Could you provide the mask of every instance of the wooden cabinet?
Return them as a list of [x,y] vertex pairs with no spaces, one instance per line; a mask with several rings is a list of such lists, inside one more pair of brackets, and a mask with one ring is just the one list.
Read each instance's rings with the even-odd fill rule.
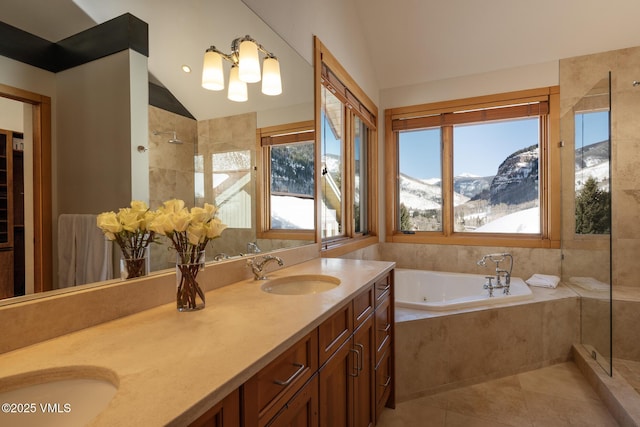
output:
[[[326,364],[322,365],[319,372],[320,426],[342,426],[367,427],[375,425],[377,405],[380,401],[380,410],[391,402],[392,383],[390,379],[393,371],[392,346],[392,332],[391,287],[392,279],[387,275],[363,291],[319,327],[319,334],[321,354],[320,359],[327,358]],[[376,392],[376,382],[382,379],[382,375],[387,375],[385,391],[378,396]],[[376,370],[376,362],[382,361],[384,353],[388,355],[386,372]],[[348,327],[348,312],[352,312],[353,333]],[[339,346],[333,353],[329,350]],[[323,330],[333,332],[323,334]]]
[[378,420],[384,407],[395,407],[395,388],[393,383],[394,379],[395,364],[394,345],[393,346],[395,324],[394,319],[393,272],[378,281],[374,284],[375,296],[375,313],[374,317],[375,339],[375,371],[374,375],[375,389],[375,419]]
[[281,410],[267,425],[269,427],[319,427],[318,396],[318,375],[316,374],[302,388]]
[[190,427],[238,427],[241,425],[240,416],[240,399],[239,390],[235,390],[223,400],[214,406],[190,425]]
[[269,424],[273,418],[281,412],[298,392],[318,370],[318,332],[314,330],[286,351],[246,382],[243,386],[243,412],[246,426],[264,426]]
[[373,353],[375,336],[374,331],[374,318],[370,314],[354,333],[353,338],[353,347],[356,352],[356,365],[354,369],[355,373],[353,376],[353,397],[354,395],[353,424],[356,427],[362,427],[373,426],[375,423],[375,418],[374,373]]
[[0,299],[6,298],[14,296],[14,283],[13,230],[13,207],[12,200],[13,186],[11,132],[4,131],[0,130]]
[[[374,427],[381,410],[386,406],[394,407],[393,290],[393,271],[363,290],[324,321],[315,329],[248,380],[241,388],[240,408],[237,412],[242,414],[242,425],[248,427],[260,426],[325,427]],[[202,417],[212,420],[213,424],[193,424],[219,426],[220,409],[213,408]],[[224,411],[233,407],[231,403],[220,402]]]

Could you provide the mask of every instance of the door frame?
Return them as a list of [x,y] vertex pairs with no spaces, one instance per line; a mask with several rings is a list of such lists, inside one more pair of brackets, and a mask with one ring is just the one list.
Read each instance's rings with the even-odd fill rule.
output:
[[47,96],[1,84],[0,85],[0,96],[32,105],[33,143],[33,179],[34,259],[34,292],[44,292],[52,289],[53,278],[52,257],[52,206],[51,173],[51,98]]

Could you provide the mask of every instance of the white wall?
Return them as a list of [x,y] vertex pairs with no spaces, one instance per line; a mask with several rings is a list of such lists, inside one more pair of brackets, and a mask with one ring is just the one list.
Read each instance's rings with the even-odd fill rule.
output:
[[242,0],[246,4],[264,20],[304,58],[313,65],[313,35],[318,36],[323,43],[339,61],[358,84],[373,101],[378,105],[379,97],[379,89],[360,25],[360,21],[354,2],[342,0],[324,0],[320,2],[313,0],[273,0],[266,2],[259,0]]
[[[132,87],[133,78],[142,79],[139,84],[147,81],[146,68],[143,76],[131,77],[131,71],[140,69],[139,58],[130,51],[123,51],[113,55],[57,73],[58,151],[55,161],[58,166],[58,213],[98,213],[129,205],[132,195],[132,145],[147,145],[147,127],[148,101],[141,106],[138,99],[144,90],[140,86]],[[131,111],[134,107],[143,111]],[[140,122],[134,125],[133,118]]]

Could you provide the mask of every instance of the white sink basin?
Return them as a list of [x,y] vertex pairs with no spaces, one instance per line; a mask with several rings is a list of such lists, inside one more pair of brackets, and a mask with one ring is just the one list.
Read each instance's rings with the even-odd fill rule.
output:
[[[105,409],[117,391],[117,387],[114,383],[115,375],[107,371],[109,375],[104,375],[106,370],[98,368],[94,371],[85,367],[37,371],[6,378],[0,379],[0,402],[3,406],[0,415],[0,425],[41,426],[53,427],[57,426],[86,425]],[[108,380],[100,377],[113,377]]]
[[293,275],[269,280],[260,287],[264,292],[282,295],[299,295],[316,294],[334,289],[341,284],[340,279],[332,276],[324,275]]

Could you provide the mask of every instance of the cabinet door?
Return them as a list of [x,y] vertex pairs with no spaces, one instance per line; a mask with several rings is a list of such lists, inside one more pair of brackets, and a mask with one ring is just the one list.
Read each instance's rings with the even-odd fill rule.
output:
[[318,399],[318,377],[316,374],[284,407],[267,425],[267,427],[319,427]]
[[355,375],[354,353],[352,350],[352,340],[350,339],[342,345],[319,371],[319,393],[320,425],[324,426],[339,427],[352,426],[353,390],[352,392],[353,383],[351,375]]
[[190,427],[240,427],[240,402],[239,391],[235,390],[222,401],[218,403],[190,425]]
[[354,427],[367,427],[375,425],[375,408],[374,369],[373,356],[375,337],[373,316],[369,316],[355,332],[353,338],[353,348],[357,352],[356,363],[356,375],[353,379],[354,403]]
[[14,269],[13,250],[4,250],[0,249],[0,299],[12,297],[14,296],[14,275],[13,273]]
[[376,368],[375,379],[376,418],[376,420],[379,419],[381,413],[385,406],[389,406],[389,402],[393,386],[392,381],[393,381],[392,374],[393,370],[391,354],[388,352],[383,355],[382,359]]

